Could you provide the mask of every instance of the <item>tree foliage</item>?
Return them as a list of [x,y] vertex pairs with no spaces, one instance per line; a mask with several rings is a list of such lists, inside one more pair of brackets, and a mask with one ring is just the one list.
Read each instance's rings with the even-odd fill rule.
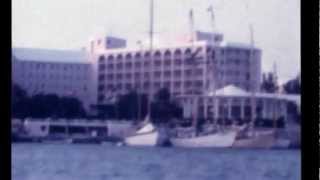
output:
[[274,76],[272,72],[271,74],[270,72],[268,73],[263,73],[262,79],[261,90],[263,92],[270,93],[274,93],[279,89],[277,80],[275,76]]
[[154,101],[152,102],[151,107],[151,118],[154,123],[167,123],[173,118],[181,118],[182,114],[182,110],[178,105],[176,102],[172,101],[168,89],[164,88],[162,89],[160,89],[155,95]]
[[135,120],[139,120],[143,119],[146,115],[147,113],[148,99],[146,94],[139,94],[135,91],[130,91],[129,93],[122,95],[117,96],[116,100],[117,99],[115,103],[109,104],[99,105],[97,106],[98,114],[98,118],[107,118],[116,119]]
[[296,79],[289,80],[287,83],[286,82],[283,86],[286,93],[291,94],[300,94],[300,91],[301,85],[298,78],[294,78]]
[[28,117],[37,118],[45,118],[49,117],[58,118],[79,118],[87,116],[82,103],[82,102],[75,97],[71,97],[67,96],[63,97],[60,97],[54,94],[36,94],[30,97],[26,95],[28,94],[24,90],[17,85],[13,85],[12,92],[12,116],[16,118],[24,118]]

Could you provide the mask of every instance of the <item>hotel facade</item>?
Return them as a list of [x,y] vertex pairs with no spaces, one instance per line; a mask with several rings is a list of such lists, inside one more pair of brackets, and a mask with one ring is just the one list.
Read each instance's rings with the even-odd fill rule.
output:
[[12,48],[12,83],[17,84],[21,87],[26,90],[27,94],[31,96],[37,94],[55,94],[59,96],[73,96],[79,99],[83,104],[86,111],[90,111],[90,105],[96,103],[93,95],[92,81],[95,76],[93,75],[92,66],[87,59],[85,51],[53,50],[29,48]]
[[178,96],[192,94],[204,94],[210,90],[218,89],[231,84],[235,86],[251,92],[253,91],[257,92],[260,90],[261,76],[261,50],[255,47],[241,44],[222,44],[223,37],[222,34],[216,34],[200,32],[195,32],[194,40],[190,42],[177,43],[169,45],[155,46],[152,49],[148,48],[138,48],[134,49],[126,48],[124,43],[122,47],[112,48],[108,48],[105,44],[112,43],[117,44],[118,39],[108,40],[105,38],[92,40],[88,51],[90,61],[93,65],[93,71],[96,76],[95,80],[97,104],[104,104],[109,103],[110,97],[128,92],[132,90],[149,95],[150,97],[161,88],[167,88],[173,96]]

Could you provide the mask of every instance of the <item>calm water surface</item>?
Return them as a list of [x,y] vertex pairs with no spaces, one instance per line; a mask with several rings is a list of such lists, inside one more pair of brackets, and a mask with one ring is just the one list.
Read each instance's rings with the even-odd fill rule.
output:
[[144,147],[135,148],[133,147],[118,147],[110,145],[79,145],[57,144],[12,144],[12,176],[13,180],[300,180],[300,151],[296,150],[250,150],[228,149],[194,149],[172,148]]

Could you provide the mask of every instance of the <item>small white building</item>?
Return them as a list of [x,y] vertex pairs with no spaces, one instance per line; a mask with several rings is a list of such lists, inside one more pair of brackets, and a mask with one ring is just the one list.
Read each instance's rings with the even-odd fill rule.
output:
[[[181,95],[175,98],[183,108],[185,118],[192,118],[194,117],[208,119],[227,119],[231,120],[242,119],[247,119],[255,118],[275,120],[276,119],[283,118],[285,122],[290,119],[291,111],[289,108],[289,103],[297,105],[297,113],[300,113],[300,96],[298,95],[275,94],[261,93],[256,93],[248,92],[242,89],[232,85],[229,85],[225,87],[217,90],[218,91],[209,92],[203,95]],[[256,111],[254,112],[254,108]]]

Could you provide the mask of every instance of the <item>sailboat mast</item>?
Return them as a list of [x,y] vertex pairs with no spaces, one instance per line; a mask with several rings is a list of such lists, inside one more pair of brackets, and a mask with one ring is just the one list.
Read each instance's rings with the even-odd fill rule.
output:
[[276,62],[274,62],[273,67],[273,78],[275,85],[275,91],[277,91],[273,93],[275,93],[275,102],[276,102],[274,106],[273,121],[274,130],[276,130],[277,126],[277,119],[278,113],[277,115],[278,103],[278,98],[277,94],[278,96],[277,87],[277,73]]
[[193,13],[193,9],[190,9],[189,15],[190,27],[190,38],[192,45],[193,47],[194,45],[194,20]]
[[[255,129],[256,111],[256,100],[255,95],[256,91],[256,87],[253,85],[251,88],[252,93],[251,96],[251,115],[250,130],[251,130],[253,135],[255,136]],[[249,58],[249,62],[253,61],[252,60],[253,53],[254,49],[254,43],[255,45],[254,38],[254,31],[253,26],[250,20],[249,19],[249,23],[250,41],[250,47]],[[245,7],[247,11],[248,13],[249,11],[248,3],[246,0],[245,3]],[[254,69],[250,69],[251,71]],[[251,84],[253,84],[252,82]]]
[[[153,68],[153,43],[154,25],[154,0],[150,0],[150,25],[149,37],[150,43],[149,45],[150,61],[151,68]],[[151,114],[151,101],[153,94],[153,73],[154,72],[150,73],[150,79],[151,79],[149,84],[150,88],[148,103],[148,110],[147,112]]]
[[[214,14],[213,7],[214,6],[210,5],[207,10],[209,12],[210,20],[212,31],[212,46],[209,59],[208,60],[208,67],[206,73],[209,71],[209,76],[208,87],[209,92],[212,91],[213,93],[213,102],[214,106],[216,106],[216,86],[217,79],[215,80],[213,80],[213,77],[216,72],[214,69],[215,67],[214,65],[212,66],[214,59],[210,59],[212,58],[216,58],[212,56],[212,53],[214,53],[214,33],[215,29],[214,22]],[[214,114],[214,122],[215,129],[217,126],[217,118],[218,118],[216,114]],[[213,108],[218,108],[216,107]],[[213,71],[213,73],[211,72]],[[212,68],[212,71],[211,70]],[[206,76],[208,77],[207,75]]]
[[[193,96],[193,105],[192,112],[193,110],[192,117],[192,124],[195,128],[197,125],[197,107],[198,103],[197,99],[195,95],[195,92],[196,86],[194,85],[195,86],[191,86],[191,96]],[[190,32],[191,50],[192,53],[193,50],[194,48],[194,22],[193,13],[193,9],[190,9],[189,14]],[[191,54],[190,57],[189,56],[191,62],[195,62],[194,58],[195,54],[193,54],[191,53]],[[191,72],[190,76],[195,75],[193,72],[193,71],[195,68],[195,66],[193,66],[193,67],[190,72]]]
[[[254,86],[250,87],[252,88],[251,91],[252,91],[251,98],[251,117],[250,128],[254,136],[255,134],[255,128],[254,130],[255,126],[256,112],[256,104],[255,106],[256,102],[254,101],[256,101],[255,96],[255,88]],[[250,45],[251,45],[250,49],[249,58],[249,62],[253,61],[252,60],[253,51],[254,45],[253,28],[251,23],[249,24],[250,38]]]

